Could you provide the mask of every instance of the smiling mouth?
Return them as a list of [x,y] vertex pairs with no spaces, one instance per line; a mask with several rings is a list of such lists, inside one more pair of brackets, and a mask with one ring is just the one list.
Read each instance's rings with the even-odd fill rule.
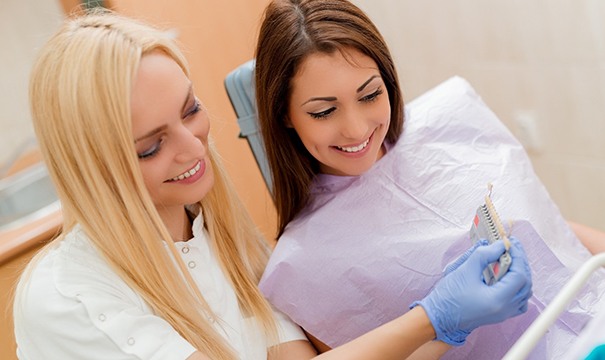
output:
[[367,140],[360,144],[356,146],[347,147],[335,146],[335,148],[344,152],[350,153],[354,153],[359,152],[365,149],[368,145],[370,141],[371,137],[367,139]]
[[201,161],[198,161],[198,162],[194,167],[187,171],[179,175],[168,180],[169,181],[179,181],[190,177],[194,175],[200,170],[201,166]]

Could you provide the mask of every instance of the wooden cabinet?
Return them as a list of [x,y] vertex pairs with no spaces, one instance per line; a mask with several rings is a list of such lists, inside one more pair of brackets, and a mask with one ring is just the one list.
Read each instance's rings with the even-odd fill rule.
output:
[[12,305],[15,287],[22,271],[34,254],[55,235],[60,228],[62,220],[61,212],[58,211],[21,227],[6,231],[0,232],[0,359],[7,360],[16,359],[16,346],[14,338],[12,314]]

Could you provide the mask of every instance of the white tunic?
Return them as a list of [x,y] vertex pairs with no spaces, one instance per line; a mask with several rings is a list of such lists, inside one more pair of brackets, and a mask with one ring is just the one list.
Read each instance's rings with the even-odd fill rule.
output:
[[[20,359],[185,359],[197,350],[183,338],[162,317],[156,316],[144,300],[114,273],[90,242],[84,232],[77,225],[59,244],[41,259],[29,276],[21,280],[22,291],[17,294],[14,311],[16,340],[18,347],[17,354]],[[194,238],[186,242],[175,243],[192,276],[209,305],[221,321],[214,323],[215,329],[226,338],[241,359],[266,359],[268,345],[264,335],[253,318],[246,318],[240,310],[234,290],[222,271],[209,245],[201,215],[195,219],[193,226]],[[275,311],[279,330],[279,343],[306,338],[300,328],[282,313]]]

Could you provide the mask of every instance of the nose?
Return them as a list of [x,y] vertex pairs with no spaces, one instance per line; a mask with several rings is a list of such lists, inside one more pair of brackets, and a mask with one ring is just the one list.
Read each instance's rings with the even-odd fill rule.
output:
[[200,138],[196,137],[198,136],[185,126],[182,126],[179,132],[179,135],[177,140],[176,149],[175,161],[182,163],[188,163],[195,159],[199,158],[206,150],[205,145]]
[[363,114],[355,111],[351,111],[343,118],[340,124],[340,129],[341,133],[345,138],[353,140],[364,140],[365,136],[367,136],[369,127],[368,122],[363,115]]

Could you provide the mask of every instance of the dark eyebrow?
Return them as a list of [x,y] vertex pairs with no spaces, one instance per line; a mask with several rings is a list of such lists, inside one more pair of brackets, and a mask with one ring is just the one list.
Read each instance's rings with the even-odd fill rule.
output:
[[302,104],[301,105],[301,106],[313,101],[335,101],[338,99],[335,97],[313,97],[306,101]]
[[[153,136],[163,131],[167,128],[167,125],[163,125],[159,127],[152,130],[147,133],[136,139],[135,138],[135,143],[142,140]],[[181,113],[183,114],[185,113],[187,109],[187,105],[192,97],[193,93],[192,86],[191,82],[188,89],[188,92],[184,102],[182,106]]]
[[[313,97],[301,104],[301,106],[313,101],[335,101],[338,99],[335,97]],[[358,93],[362,91],[372,80],[376,78],[380,78],[380,75],[373,75],[367,80],[358,88],[356,89],[356,93]]]
[[358,88],[357,88],[356,92],[358,93],[362,91],[373,79],[380,77],[379,75],[373,75],[367,80]]

